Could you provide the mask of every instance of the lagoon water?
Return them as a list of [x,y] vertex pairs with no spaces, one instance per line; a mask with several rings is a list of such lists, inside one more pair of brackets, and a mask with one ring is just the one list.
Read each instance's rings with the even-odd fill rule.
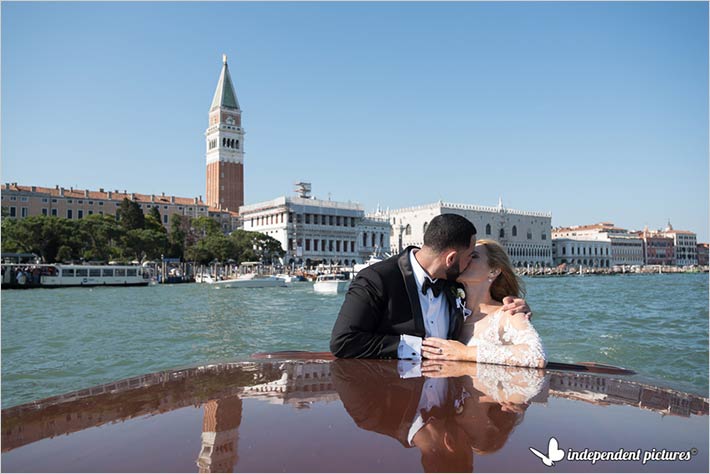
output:
[[[2,408],[153,371],[247,358],[255,352],[287,350],[328,351],[329,334],[345,295],[315,295],[311,283],[296,283],[287,288],[245,289],[219,289],[197,284],[172,285],[132,288],[2,290]],[[578,276],[526,279],[527,299],[534,312],[533,322],[541,336],[550,360],[561,362],[593,361],[630,368],[638,372],[635,379],[708,397],[708,274],[612,275],[610,276]]]

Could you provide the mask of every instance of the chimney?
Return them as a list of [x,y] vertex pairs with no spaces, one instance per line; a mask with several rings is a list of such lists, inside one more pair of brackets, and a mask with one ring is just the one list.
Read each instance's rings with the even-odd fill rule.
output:
[[164,197],[165,195],[164,191],[163,193],[162,191],[161,196]]
[[9,183],[5,183],[5,189],[8,190],[10,189],[10,183],[8,182]]
[[153,202],[154,204],[155,200],[155,195],[153,194],[151,194],[151,202]]
[[73,187],[70,187],[70,191],[74,192],[73,191]]
[[31,189],[32,192],[36,192],[36,186],[32,186]]
[[62,197],[64,196],[64,191],[66,190],[62,187],[60,187],[59,190],[59,196]]
[[89,191],[87,188],[84,192],[84,196],[88,198],[89,196]]
[[55,190],[59,190],[59,186],[57,185],[55,185]]
[[104,193],[104,188],[100,188],[99,191],[100,193]]
[[[135,201],[134,200],[136,199],[135,194],[136,193],[131,193],[131,200]],[[125,195],[125,190],[124,193]]]
[[108,199],[112,199],[112,194],[114,194],[110,191],[107,192],[107,197]]
[[173,205],[175,202],[175,196],[171,196],[170,199],[170,201]]
[[202,195],[199,196],[199,201],[202,202]]

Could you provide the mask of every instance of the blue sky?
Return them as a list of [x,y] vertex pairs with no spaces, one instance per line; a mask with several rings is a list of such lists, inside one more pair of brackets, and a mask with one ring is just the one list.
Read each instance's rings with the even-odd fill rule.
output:
[[554,226],[610,221],[627,228],[662,227],[669,217],[676,228],[696,231],[700,241],[708,241],[708,3],[2,3],[2,181],[30,185],[102,188],[192,196],[205,195],[205,132],[209,107],[220,70],[222,53],[227,53],[246,128],[245,195],[247,204],[291,193],[293,181],[311,181],[317,197],[361,202],[367,211],[378,206],[396,208],[440,200],[495,206],[500,195],[506,207],[552,212]]

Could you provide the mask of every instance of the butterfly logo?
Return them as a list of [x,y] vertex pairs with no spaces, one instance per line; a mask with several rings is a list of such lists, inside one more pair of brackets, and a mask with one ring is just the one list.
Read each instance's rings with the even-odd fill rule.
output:
[[547,455],[544,454],[532,447],[529,448],[531,452],[537,456],[546,466],[550,467],[554,466],[555,462],[563,460],[565,456],[565,452],[561,449],[560,450],[558,442],[555,437],[551,437],[549,441],[548,447],[548,451]]

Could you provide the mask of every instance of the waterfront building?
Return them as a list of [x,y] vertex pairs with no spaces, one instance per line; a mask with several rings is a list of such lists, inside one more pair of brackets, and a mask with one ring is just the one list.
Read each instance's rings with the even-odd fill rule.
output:
[[609,242],[611,257],[610,265],[644,265],[644,257],[643,240],[637,235],[629,233],[628,230],[614,226],[613,223],[604,222],[599,224],[568,227],[553,228],[552,233],[553,240],[560,239],[569,239],[577,241],[604,241]]
[[552,242],[553,258],[555,265],[565,264],[578,266],[582,265],[595,268],[610,268],[612,259],[611,242],[604,240],[587,240],[567,238],[553,238]]
[[697,251],[697,237],[695,233],[685,230],[675,230],[669,221],[665,230],[657,232],[660,234],[673,239],[675,251],[676,264],[679,266],[698,265]]
[[206,201],[209,206],[221,210],[238,211],[239,207],[244,204],[244,132],[241,122],[241,111],[233,85],[228,67],[226,55],[223,55],[223,65],[209,112],[209,125],[205,132],[206,146]]
[[429,223],[435,216],[447,213],[458,214],[466,218],[474,224],[477,230],[477,239],[490,239],[497,240],[506,248],[514,265],[518,267],[537,266],[549,266],[553,265],[551,230],[551,214],[542,212],[520,211],[503,207],[501,200],[496,207],[438,202],[420,206],[386,211],[391,225],[390,248],[392,253],[396,253],[410,245],[421,246],[423,242],[423,236]]
[[242,206],[239,210],[244,230],[261,232],[281,242],[282,247],[286,252],[283,263],[302,265],[309,267],[320,264],[337,264],[349,266],[366,261],[376,251],[389,248],[390,226],[388,220],[374,216],[366,216],[359,203],[322,200],[310,197],[310,184],[306,183],[308,188],[302,188],[299,196],[290,197],[284,196],[268,201]]
[[647,265],[662,265],[669,266],[676,265],[674,239],[652,232],[645,228],[644,231],[635,233],[642,238],[644,249],[644,263]]
[[696,248],[696,252],[698,261],[698,265],[706,266],[709,265],[709,248],[710,244],[706,243],[698,243]]
[[236,229],[239,221],[237,213],[208,207],[201,197],[188,198],[169,195],[141,194],[115,190],[107,191],[102,188],[97,191],[86,189],[63,188],[57,185],[53,188],[34,186],[23,186],[16,183],[5,183],[2,189],[1,200],[8,217],[21,218],[38,215],[63,217],[70,219],[81,219],[94,214],[103,215],[114,215],[124,198],[137,203],[146,215],[154,208],[157,208],[161,215],[161,222],[167,227],[171,215],[176,214],[192,218],[203,216],[217,219],[225,232]]

